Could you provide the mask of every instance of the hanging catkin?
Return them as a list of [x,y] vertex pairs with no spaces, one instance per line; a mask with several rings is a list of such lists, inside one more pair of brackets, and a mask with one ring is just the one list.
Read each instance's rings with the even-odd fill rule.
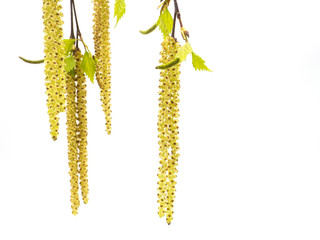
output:
[[79,178],[83,200],[85,204],[88,202],[88,178],[87,174],[88,170],[87,145],[87,119],[86,94],[87,96],[86,87],[86,79],[83,71],[80,66],[81,64],[82,55],[79,49],[74,50],[74,58],[76,63],[75,72],[75,77],[68,73],[67,78],[67,123],[68,145],[69,168],[71,191],[71,204],[72,212],[75,216],[78,212],[78,209],[80,205],[79,196]]
[[[173,218],[173,207],[175,196],[175,187],[176,183],[175,179],[177,176],[177,169],[179,153],[178,136],[179,130],[178,126],[179,108],[178,109],[180,82],[179,77],[180,73],[179,69],[180,63],[170,68],[166,69],[160,71],[159,100],[158,129],[160,165],[158,176],[159,179],[158,184],[158,202],[159,204],[158,213],[160,217],[166,216],[167,223],[170,224]],[[174,60],[180,46],[173,37],[167,37],[162,44],[163,49],[161,53],[160,64],[167,64]]]
[[65,110],[65,103],[66,83],[64,65],[64,56],[63,33],[62,25],[63,25],[62,17],[63,15],[61,11],[62,7],[59,3],[59,0],[43,0],[43,9],[44,37],[44,50],[45,76],[46,76],[45,80],[47,99],[47,103],[50,126],[50,132],[53,140],[57,139],[59,127],[59,119],[58,114]]
[[89,192],[88,185],[88,165],[87,142],[87,105],[86,107],[87,102],[86,97],[87,93],[86,86],[86,79],[83,71],[80,66],[81,64],[82,55],[79,49],[76,49],[75,52],[76,67],[77,97],[77,113],[78,117],[77,134],[78,132],[77,138],[79,153],[78,160],[79,164],[79,168],[80,182],[83,201],[85,204],[88,203],[88,190]]
[[76,92],[76,78],[69,73],[68,72],[66,81],[67,87],[67,105],[66,109],[67,109],[66,113],[67,119],[67,130],[68,148],[69,170],[71,190],[71,195],[70,200],[71,202],[72,214],[76,215],[78,213],[78,209],[80,204],[79,197],[79,190],[78,167],[78,155],[77,132],[77,115]]
[[100,94],[103,110],[105,114],[106,128],[107,133],[111,135],[111,78],[110,47],[110,35],[109,31],[110,25],[109,20],[110,16],[109,7],[109,0],[94,0],[94,20],[93,32],[94,36],[95,58],[97,59],[96,70],[96,79],[100,88]]

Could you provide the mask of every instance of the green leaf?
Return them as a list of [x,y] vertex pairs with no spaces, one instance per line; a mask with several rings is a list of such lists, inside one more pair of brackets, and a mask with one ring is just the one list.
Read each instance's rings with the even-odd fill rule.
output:
[[181,49],[178,50],[178,54],[177,52],[176,58],[180,58],[180,60],[181,62],[186,60],[187,56],[193,52],[191,45],[187,42],[186,44],[179,48]]
[[173,27],[173,19],[168,9],[166,9],[161,13],[157,22],[157,24],[162,33],[164,38],[170,35],[171,32]]
[[125,0],[117,0],[115,1],[114,10],[114,17],[117,17],[116,27],[118,23],[121,18],[122,18],[126,11],[126,5]]
[[69,56],[65,58],[65,64],[66,62],[65,67],[66,72],[69,72],[76,67],[76,63],[72,55]]
[[76,75],[75,69],[75,68],[73,69],[68,73],[73,77],[77,76]]
[[65,47],[65,56],[68,56],[72,49],[75,42],[75,39],[64,39]]
[[193,52],[192,53],[192,63],[195,69],[196,70],[203,71],[207,71],[212,72],[212,70],[211,70],[205,65],[205,61],[199,56]]
[[93,84],[94,81],[94,76],[96,68],[95,63],[91,54],[90,54],[86,51],[83,57],[81,64],[81,68],[84,72],[90,79]]

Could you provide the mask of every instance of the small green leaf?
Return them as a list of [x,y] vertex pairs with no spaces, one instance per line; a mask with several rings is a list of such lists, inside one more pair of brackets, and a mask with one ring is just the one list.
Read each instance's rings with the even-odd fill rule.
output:
[[64,39],[65,47],[65,56],[68,56],[72,49],[75,42],[75,39]]
[[65,68],[66,72],[69,72],[76,67],[76,63],[72,55],[71,55],[65,58]]
[[84,72],[90,79],[93,84],[94,81],[94,76],[96,68],[95,63],[91,54],[90,54],[86,51],[83,57],[81,64],[81,68]]
[[168,9],[166,9],[161,13],[157,22],[157,24],[162,33],[164,38],[170,35],[171,32],[173,27],[173,19]]
[[193,52],[191,45],[188,42],[186,43],[181,47],[180,48],[178,51],[178,52],[176,56],[178,58],[180,58],[181,62],[186,60],[187,56]]
[[114,10],[114,17],[117,17],[116,27],[118,23],[121,18],[122,18],[126,11],[126,5],[125,0],[117,0],[115,1]]
[[193,52],[192,53],[192,63],[195,69],[196,70],[203,71],[207,71],[212,72],[212,70],[211,70],[205,65],[205,61],[199,56]]

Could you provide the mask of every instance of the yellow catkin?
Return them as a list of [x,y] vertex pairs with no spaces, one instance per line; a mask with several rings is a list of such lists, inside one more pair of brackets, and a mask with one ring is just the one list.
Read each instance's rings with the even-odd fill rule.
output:
[[[166,216],[167,223],[170,224],[172,220],[173,210],[173,205],[175,197],[175,187],[176,183],[175,179],[177,176],[177,168],[179,153],[178,136],[179,130],[178,126],[179,108],[178,109],[180,82],[179,77],[180,73],[179,69],[180,67],[180,63],[170,68],[160,71],[159,98],[158,131],[160,164],[158,176],[159,179],[158,184],[158,213],[160,217]],[[173,38],[167,37],[162,44],[162,49],[160,63],[162,64],[166,64],[174,60],[180,46]]]
[[86,97],[87,93],[86,86],[86,79],[83,71],[80,66],[82,57],[80,50],[76,48],[74,56],[76,62],[76,66],[77,98],[77,108],[78,122],[77,129],[78,135],[77,137],[79,153],[78,159],[79,167],[80,182],[82,195],[83,200],[85,204],[88,203],[88,194],[89,190],[88,185],[88,165],[87,142],[87,105],[86,107],[87,102]]
[[63,23],[62,19],[63,15],[61,11],[62,7],[59,3],[61,0],[43,0],[43,7],[44,39],[44,50],[45,58],[44,56],[45,70],[45,80],[47,99],[47,103],[50,126],[50,133],[53,139],[56,140],[58,135],[59,125],[59,119],[58,114],[63,111],[65,108],[66,80],[64,66],[64,56],[63,33],[62,27]]
[[109,7],[109,0],[94,0],[94,19],[93,32],[94,38],[95,56],[97,60],[96,69],[96,77],[98,84],[100,88],[100,94],[103,110],[105,114],[106,128],[107,133],[111,135],[111,71],[110,54],[111,56],[110,47],[110,35],[109,31],[110,25],[109,20],[110,16]]
[[70,201],[71,201],[72,214],[76,215],[78,213],[78,209],[80,204],[79,197],[79,188],[78,169],[78,165],[77,161],[78,157],[77,131],[77,116],[76,93],[76,79],[68,73],[67,76],[66,86],[67,94],[67,105],[66,109],[67,109],[66,113],[67,119],[67,129],[68,149],[69,169],[70,167],[69,173],[70,177],[71,193]]

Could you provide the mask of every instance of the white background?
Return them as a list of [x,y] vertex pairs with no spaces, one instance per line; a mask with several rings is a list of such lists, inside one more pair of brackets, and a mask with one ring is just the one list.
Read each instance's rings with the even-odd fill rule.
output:
[[[320,240],[320,234],[320,2],[316,0],[259,0],[179,1],[184,24],[190,33],[190,41],[194,51],[206,60],[213,73],[194,72],[189,57],[181,68],[180,137],[181,152],[174,219],[170,227],[157,216],[157,171],[158,167],[157,124],[159,72],[154,69],[158,62],[162,39],[159,31],[147,36],[140,35],[139,30],[148,28],[156,21],[158,1],[127,1],[127,13],[114,30],[115,20],[111,20],[112,56],[112,88],[113,130],[111,137],[104,130],[104,116],[100,105],[98,85],[88,83],[89,205],[81,204],[78,216],[71,215],[69,196],[69,183],[65,115],[61,116],[61,128],[58,142],[51,141],[46,109],[43,65],[29,65],[19,60],[18,56],[34,59],[43,58],[42,1],[17,1],[2,2],[0,18],[1,31],[0,144],[0,240],[110,239],[115,240],[137,239],[142,240],[174,239],[233,240],[296,240]],[[92,50],[92,2],[88,1],[76,1],[81,29],[85,40]],[[64,0],[65,36],[69,37],[69,1]]]

